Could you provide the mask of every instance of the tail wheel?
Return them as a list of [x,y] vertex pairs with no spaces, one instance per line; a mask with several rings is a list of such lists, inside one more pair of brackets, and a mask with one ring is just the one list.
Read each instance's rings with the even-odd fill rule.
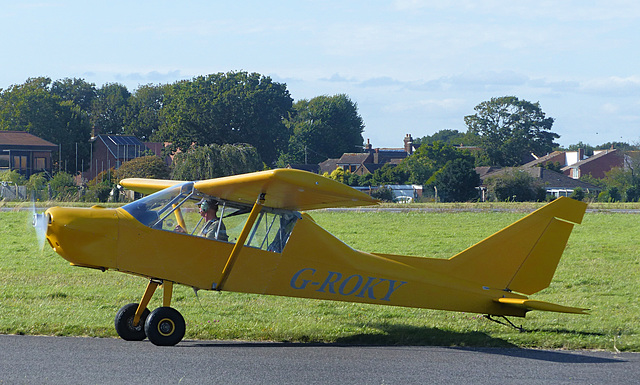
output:
[[144,329],[149,340],[154,344],[160,346],[173,346],[180,342],[184,337],[186,329],[186,325],[183,316],[176,310],[170,307],[159,307],[150,313],[145,322]]
[[115,320],[115,327],[116,331],[121,338],[128,341],[141,341],[145,339],[146,335],[144,327],[146,319],[150,313],[148,309],[145,309],[137,326],[133,325],[134,316],[138,307],[138,303],[131,303],[124,306],[116,313]]

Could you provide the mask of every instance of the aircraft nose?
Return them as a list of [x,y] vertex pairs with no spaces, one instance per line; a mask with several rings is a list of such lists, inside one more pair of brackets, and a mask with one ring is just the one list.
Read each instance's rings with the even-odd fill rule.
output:
[[60,255],[74,265],[104,269],[115,267],[118,227],[118,218],[114,209],[96,208],[74,208],[52,207],[45,212],[47,223],[46,238],[51,247]]

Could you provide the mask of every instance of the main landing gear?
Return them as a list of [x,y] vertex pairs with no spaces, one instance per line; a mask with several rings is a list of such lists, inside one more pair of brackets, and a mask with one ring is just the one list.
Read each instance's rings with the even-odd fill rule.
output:
[[[123,306],[117,313],[115,319],[115,327],[116,331],[121,338],[128,341],[141,341],[147,338],[154,344],[160,346],[172,346],[181,341],[185,334],[186,326],[183,316],[176,310],[170,307],[173,286],[173,282],[152,280],[148,284],[140,304],[133,303]],[[163,291],[163,306],[156,309],[150,312],[147,308],[148,303],[159,285],[162,285]]]

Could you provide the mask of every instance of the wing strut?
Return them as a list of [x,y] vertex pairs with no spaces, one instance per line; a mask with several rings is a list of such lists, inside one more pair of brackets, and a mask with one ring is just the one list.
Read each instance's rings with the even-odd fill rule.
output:
[[229,275],[237,257],[244,246],[246,240],[262,208],[265,200],[265,193],[262,193],[256,201],[244,226],[230,254],[226,264],[216,285],[215,281],[212,286],[213,290],[221,291]]

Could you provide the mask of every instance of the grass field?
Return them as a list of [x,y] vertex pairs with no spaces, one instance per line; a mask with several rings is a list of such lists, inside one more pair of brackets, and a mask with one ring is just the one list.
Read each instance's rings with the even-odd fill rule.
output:
[[[583,224],[576,227],[550,287],[531,298],[592,309],[589,316],[539,312],[530,312],[525,319],[513,319],[525,332],[492,323],[477,314],[461,313],[221,292],[199,292],[197,296],[190,288],[176,287],[173,304],[186,317],[188,339],[225,339],[403,345],[482,346],[593,349],[640,351],[640,295],[638,289],[640,278],[640,215],[602,212],[586,214]],[[102,272],[72,267],[48,247],[42,252],[37,250],[28,212],[0,212],[0,333],[15,334],[76,335],[114,338],[113,316],[123,304],[138,301],[147,282],[143,279],[114,272]],[[522,217],[523,213],[505,212],[335,212],[319,211],[311,214],[317,222],[351,246],[366,251],[447,258]],[[160,306],[160,295],[156,295],[149,308]]]

